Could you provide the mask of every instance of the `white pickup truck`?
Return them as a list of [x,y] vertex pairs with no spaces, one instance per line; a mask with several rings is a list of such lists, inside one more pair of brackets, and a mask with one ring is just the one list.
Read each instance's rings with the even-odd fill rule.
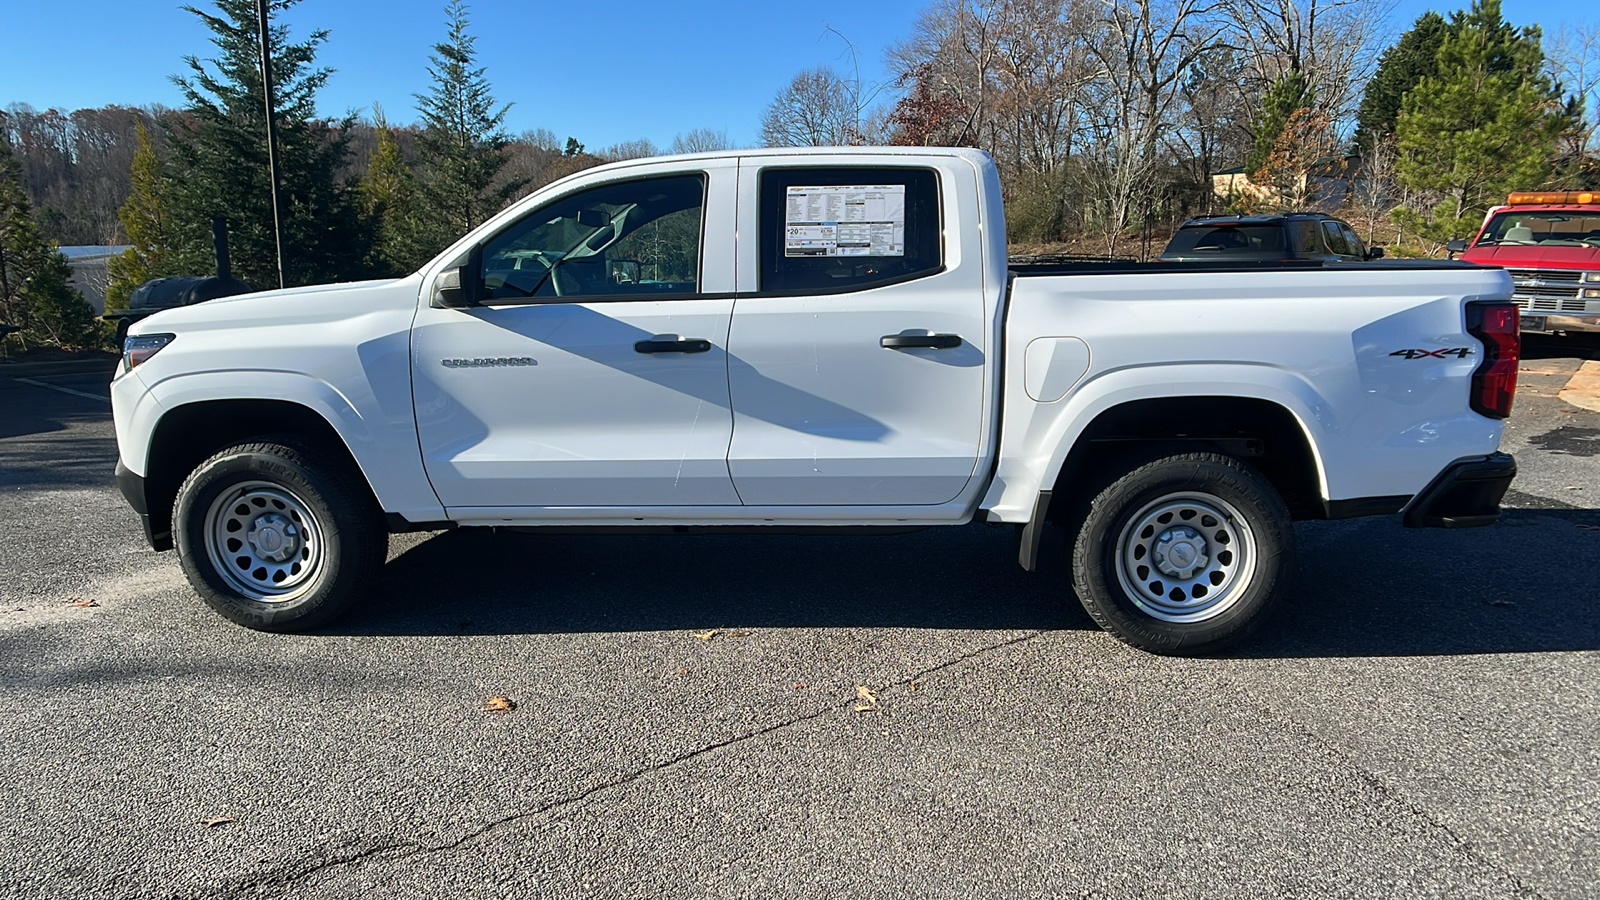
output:
[[391,532],[481,526],[539,530],[900,530],[981,522],[1017,525],[1021,565],[1033,570],[1046,521],[1063,530],[1073,579],[1061,588],[1120,640],[1159,654],[1212,652],[1243,638],[1287,590],[1293,567],[1293,520],[1401,513],[1410,527],[1490,524],[1516,468],[1497,448],[1515,388],[1520,335],[1506,272],[1458,263],[1008,265],[1000,182],[988,156],[966,149],[852,148],[731,152],[633,161],[586,170],[522,199],[405,279],[253,293],[159,313],[134,326],[112,392],[120,456],[117,478],[155,550],[176,548],[189,581],[205,601],[232,621],[263,630],[307,630],[332,620],[376,581]]

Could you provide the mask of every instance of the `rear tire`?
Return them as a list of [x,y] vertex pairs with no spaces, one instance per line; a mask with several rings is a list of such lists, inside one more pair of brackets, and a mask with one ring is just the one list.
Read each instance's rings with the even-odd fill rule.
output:
[[320,460],[312,450],[288,440],[270,438],[228,447],[201,463],[179,488],[173,515],[175,544],[186,578],[206,603],[232,622],[257,630],[279,632],[309,630],[328,623],[351,607],[376,577],[387,553],[387,536],[365,491],[356,489],[347,473]]
[[1259,472],[1232,457],[1200,452],[1166,456],[1135,467],[1098,492],[1070,534],[1074,588],[1085,610],[1101,627],[1132,647],[1164,655],[1197,655],[1217,652],[1238,643],[1256,629],[1288,590],[1293,566],[1292,518],[1277,491]]

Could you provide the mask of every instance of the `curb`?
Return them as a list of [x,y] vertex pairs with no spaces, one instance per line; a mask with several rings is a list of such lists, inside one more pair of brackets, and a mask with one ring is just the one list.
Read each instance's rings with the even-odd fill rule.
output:
[[11,363],[0,360],[0,377],[28,377],[42,375],[77,374],[103,372],[110,374],[120,365],[120,359],[115,357],[105,358],[29,363]]
[[1583,363],[1579,370],[1571,377],[1566,386],[1558,394],[1559,400],[1590,411],[1600,412],[1600,361],[1589,360]]

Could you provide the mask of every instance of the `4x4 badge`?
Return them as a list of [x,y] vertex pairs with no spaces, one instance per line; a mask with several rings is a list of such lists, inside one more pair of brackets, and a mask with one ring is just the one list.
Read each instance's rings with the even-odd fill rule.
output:
[[1434,358],[1443,359],[1452,355],[1459,359],[1463,359],[1472,354],[1473,350],[1469,346],[1468,347],[1454,348],[1430,350],[1422,349],[1408,349],[1395,351],[1388,355],[1395,356],[1401,356],[1410,360],[1425,358]]

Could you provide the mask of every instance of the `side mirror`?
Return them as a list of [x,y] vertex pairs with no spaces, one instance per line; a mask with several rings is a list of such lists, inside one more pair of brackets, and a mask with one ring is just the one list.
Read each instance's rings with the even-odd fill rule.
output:
[[1465,252],[1468,248],[1467,242],[1463,239],[1453,239],[1446,244],[1445,248],[1451,259],[1456,254]]
[[456,266],[444,270],[435,279],[430,304],[433,308],[450,309],[468,308],[471,304],[462,283],[464,266]]
[[1380,259],[1385,257],[1385,250],[1381,247],[1370,247],[1367,252],[1366,259],[1371,260]]

